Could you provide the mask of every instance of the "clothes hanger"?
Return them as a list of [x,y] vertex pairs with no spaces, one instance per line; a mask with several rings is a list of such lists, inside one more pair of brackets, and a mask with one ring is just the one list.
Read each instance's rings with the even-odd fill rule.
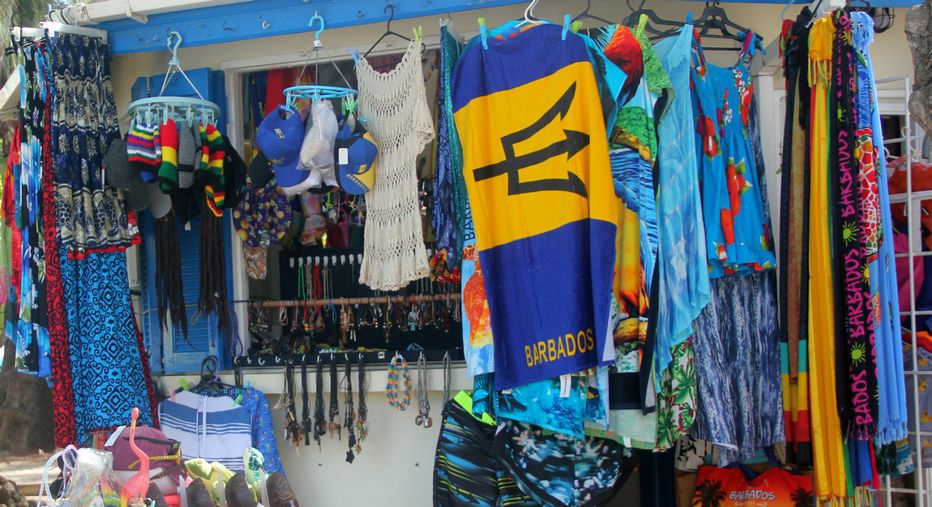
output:
[[872,5],[869,0],[846,0],[845,6],[845,10],[849,12],[857,10],[862,10],[869,11],[872,9]]
[[526,8],[524,12],[524,19],[517,24],[516,27],[522,26],[526,24],[538,24],[542,22],[542,20],[536,17],[533,12],[534,9],[539,2],[539,0],[532,0]]
[[589,12],[591,7],[591,0],[587,0],[585,9],[572,20],[575,21],[579,21],[583,19],[589,19],[597,21],[603,23],[607,25],[612,25],[616,23],[608,20],[594,15]]
[[[726,12],[720,5],[718,1],[707,1],[705,8],[698,19],[697,18],[693,24],[699,32],[700,36],[705,38],[709,38],[733,40],[743,42],[747,34],[753,31],[738,24],[729,19]],[[718,34],[710,32],[712,30],[719,30]],[[732,33],[728,28],[734,29],[737,33]]]
[[[673,33],[684,25],[681,22],[672,20],[663,19],[652,9],[648,8],[644,8],[646,0],[642,0],[636,10],[631,4],[630,0],[626,0],[626,4],[631,11],[624,19],[621,24],[630,27],[637,26],[640,22],[641,15],[647,15],[648,22],[644,27],[645,32],[658,37],[665,37]],[[673,27],[671,30],[662,31],[657,28],[658,25]]]
[[386,24],[386,30],[364,54],[363,57],[367,57],[376,46],[384,39],[388,36],[391,35],[395,36],[410,42],[412,39],[394,31],[391,28],[391,24],[394,18],[395,11],[393,4],[387,4],[382,12],[390,14]]
[[201,368],[201,378],[198,384],[192,388],[193,393],[199,390],[204,390],[213,393],[217,393],[223,388],[237,388],[233,385],[223,383],[219,374],[219,361],[216,355],[209,355],[202,361]]

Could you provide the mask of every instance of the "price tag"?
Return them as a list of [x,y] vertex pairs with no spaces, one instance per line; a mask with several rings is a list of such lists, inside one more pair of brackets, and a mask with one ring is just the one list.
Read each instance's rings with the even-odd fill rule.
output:
[[571,378],[570,374],[560,375],[560,398],[567,398],[570,396],[571,388]]
[[349,163],[348,156],[348,148],[342,148],[338,149],[338,163],[341,165],[345,165]]
[[105,448],[110,447],[115,444],[117,440],[125,428],[125,425],[121,425],[113,432],[107,440],[104,445]]

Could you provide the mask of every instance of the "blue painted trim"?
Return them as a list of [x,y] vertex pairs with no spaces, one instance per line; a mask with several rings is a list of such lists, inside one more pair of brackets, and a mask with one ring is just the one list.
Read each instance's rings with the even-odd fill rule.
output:
[[[870,0],[872,7],[903,8],[908,8],[922,3],[921,0]],[[769,4],[788,4],[805,5],[812,2],[808,0],[718,0],[724,3],[746,3]],[[684,0],[690,2],[703,2],[706,0]]]
[[[308,33],[307,48],[313,44],[312,33],[307,24],[316,11],[325,19],[328,29],[386,21],[389,17],[384,11],[386,0],[323,1],[285,0],[262,0],[235,4],[150,15],[147,25],[128,19],[108,21],[95,26],[110,32],[112,54],[122,54],[151,51],[167,51],[166,38],[173,29],[184,36],[184,47],[189,47],[300,33]],[[437,15],[454,12],[525,3],[523,0],[433,0],[426,2],[419,0],[391,0],[397,19]]]

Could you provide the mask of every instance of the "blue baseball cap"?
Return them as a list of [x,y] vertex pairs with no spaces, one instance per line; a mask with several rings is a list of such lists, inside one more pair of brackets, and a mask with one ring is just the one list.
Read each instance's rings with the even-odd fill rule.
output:
[[298,111],[290,107],[280,105],[265,117],[258,128],[256,143],[260,150],[271,163],[278,185],[282,187],[288,187],[293,186],[306,180],[310,172],[299,168],[300,158],[300,153],[305,131],[304,124]]
[[375,177],[375,168],[378,152],[378,148],[369,133],[357,121],[357,127],[355,131],[351,131],[349,125],[344,125],[338,134],[335,142],[339,185],[346,193],[359,195],[367,193],[374,187]]

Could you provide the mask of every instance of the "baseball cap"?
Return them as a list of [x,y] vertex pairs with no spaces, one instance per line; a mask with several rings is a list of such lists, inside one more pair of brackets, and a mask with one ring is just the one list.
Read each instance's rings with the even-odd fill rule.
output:
[[145,184],[147,195],[148,193],[149,208],[154,218],[158,219],[163,217],[171,211],[172,207],[172,203],[171,196],[162,192],[156,182]]
[[356,131],[351,131],[349,125],[344,125],[337,137],[335,144],[339,183],[341,188],[348,194],[365,194],[373,188],[375,179],[375,170],[378,148],[371,136],[362,126],[360,122],[356,122],[357,126]]
[[126,201],[133,210],[140,211],[148,207],[149,199],[141,175],[130,163],[127,156],[125,139],[113,139],[103,161],[103,165],[105,169],[106,181],[113,187],[121,190]]
[[298,111],[290,107],[280,105],[265,117],[258,128],[256,142],[261,152],[265,154],[271,165],[279,185],[283,187],[291,187],[303,182],[308,178],[309,172],[298,167],[300,160],[300,153],[305,131],[304,124]]
[[248,170],[248,176],[253,185],[258,188],[264,187],[274,176],[270,162],[266,156],[260,151],[253,159]]

